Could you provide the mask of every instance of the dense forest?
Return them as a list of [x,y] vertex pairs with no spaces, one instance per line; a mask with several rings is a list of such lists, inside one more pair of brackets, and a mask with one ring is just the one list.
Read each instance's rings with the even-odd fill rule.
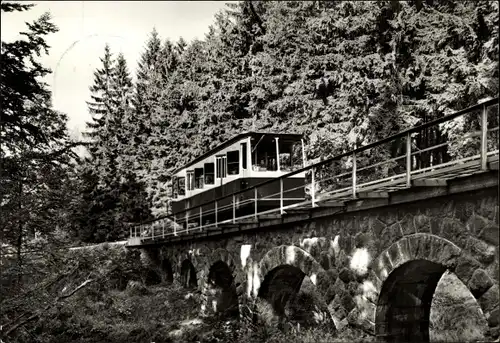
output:
[[95,119],[88,126],[92,140],[84,196],[92,203],[81,215],[80,235],[87,240],[114,239],[123,220],[138,220],[160,215],[167,210],[169,173],[189,160],[239,133],[250,130],[303,133],[305,137],[307,158],[311,160],[330,157],[412,126],[423,123],[474,104],[480,99],[498,94],[498,3],[490,1],[387,1],[353,2],[349,1],[261,2],[244,1],[237,4],[228,4],[227,9],[218,14],[204,39],[191,42],[163,40],[153,28],[135,74],[137,82],[133,84],[123,56],[112,54],[112,47],[107,46],[102,58],[102,68],[96,71],[89,108]]
[[[305,139],[307,160],[326,158],[477,103],[481,99],[498,95],[498,1],[466,1],[428,0],[424,1],[284,1],[280,2],[242,1],[218,13],[203,40],[166,40],[153,28],[136,70],[128,70],[126,58],[106,45],[89,89],[88,109],[92,117],[85,130],[86,142],[71,142],[66,129],[67,116],[52,108],[50,88],[39,79],[51,71],[37,62],[36,56],[50,51],[43,37],[57,31],[48,14],[28,26],[25,39],[2,44],[2,148],[1,211],[2,241],[21,255],[22,247],[35,236],[77,242],[97,242],[117,240],[124,237],[124,223],[141,221],[165,214],[169,201],[168,189],[170,172],[189,160],[239,133],[250,130],[303,133]],[[3,3],[2,12],[30,10],[31,5]],[[84,158],[74,155],[72,148],[83,143],[89,152]],[[452,128],[445,128],[432,137],[453,133]]]

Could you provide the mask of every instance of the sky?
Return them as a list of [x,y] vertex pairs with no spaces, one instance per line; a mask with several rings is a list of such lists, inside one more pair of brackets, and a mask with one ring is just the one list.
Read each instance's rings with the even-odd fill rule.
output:
[[101,66],[99,58],[103,56],[105,43],[109,43],[113,54],[123,53],[127,61],[129,69],[134,74],[138,59],[154,26],[163,40],[168,39],[176,41],[182,36],[185,40],[202,39],[214,22],[214,15],[225,7],[226,2],[220,1],[32,1],[36,6],[25,12],[1,13],[1,40],[7,42],[23,37],[18,34],[26,29],[25,22],[32,22],[46,12],[50,12],[54,24],[59,28],[58,32],[47,36],[46,40],[50,48],[49,55],[42,55],[39,60],[54,72],[44,79],[53,91],[53,104],[54,108],[67,114],[69,118],[68,127],[72,136],[79,139],[81,131],[85,130],[85,122],[90,120],[86,102],[90,97],[89,87],[93,82],[93,71]]

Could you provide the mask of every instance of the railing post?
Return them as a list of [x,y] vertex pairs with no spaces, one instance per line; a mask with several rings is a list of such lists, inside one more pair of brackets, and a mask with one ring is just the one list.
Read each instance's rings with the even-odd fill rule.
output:
[[232,200],[232,210],[233,214],[232,216],[233,220],[232,218],[233,225],[235,223],[236,209],[236,205],[235,196],[233,193]]
[[176,222],[176,218],[175,214],[173,215],[174,219],[173,232],[174,236],[176,236],[176,227],[177,223]]
[[406,139],[406,185],[407,187],[411,187],[411,170],[412,166],[411,161],[411,153],[412,155],[411,148],[411,133],[408,133]]
[[357,194],[357,173],[356,175],[357,168],[356,157],[356,153],[354,152],[352,156],[352,192],[353,198],[355,198],[357,197],[356,192]]
[[202,208],[200,205],[199,218],[200,222],[199,224],[200,228],[200,232],[202,229]]
[[133,236],[133,229],[131,225],[129,226],[130,232],[130,238],[134,237]]
[[151,226],[152,236],[151,238],[154,240],[154,226],[152,222],[150,228]]
[[134,226],[135,236],[133,237],[137,238],[137,225]]
[[305,169],[306,165],[306,157],[304,144],[304,140],[302,139],[301,140],[302,154],[303,166]]
[[186,209],[185,219],[186,227],[186,231],[184,232],[188,233],[189,231],[189,217],[188,212]]
[[486,107],[487,106],[483,105],[481,116],[481,156],[480,154],[481,162],[481,170],[485,171],[486,169],[487,171],[487,114]]
[[257,188],[254,188],[254,215],[255,219],[257,219],[258,207],[258,195]]
[[215,211],[214,209],[215,215],[215,226],[218,227],[218,208],[217,199],[215,202]]
[[280,178],[280,213],[282,216],[284,211],[283,209],[284,205],[283,207],[283,178]]
[[163,219],[162,222],[162,238],[166,237],[165,236],[165,219]]
[[314,166],[311,170],[312,174],[311,172],[311,201],[312,207],[315,207],[315,168]]
[[276,161],[277,171],[280,172],[281,168],[280,169],[280,164],[279,147],[279,137],[275,137],[276,149]]

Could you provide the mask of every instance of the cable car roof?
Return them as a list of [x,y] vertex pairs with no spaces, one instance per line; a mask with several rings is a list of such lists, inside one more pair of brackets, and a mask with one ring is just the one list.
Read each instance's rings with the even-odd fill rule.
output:
[[303,136],[302,134],[292,133],[284,133],[262,132],[256,132],[251,131],[239,134],[228,140],[222,143],[216,147],[205,153],[199,156],[193,160],[181,167],[173,171],[173,175],[184,169],[189,167],[194,164],[204,159],[209,156],[213,155],[219,151],[232,144],[240,140],[249,136],[256,139],[260,139],[263,135],[267,136],[271,136],[272,138],[277,137],[283,142],[287,143],[291,143],[299,141]]

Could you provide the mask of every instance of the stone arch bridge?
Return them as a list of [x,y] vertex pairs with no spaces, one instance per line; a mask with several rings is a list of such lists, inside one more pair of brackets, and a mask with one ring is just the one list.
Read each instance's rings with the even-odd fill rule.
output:
[[176,279],[202,293],[201,315],[226,310],[238,315],[245,315],[245,309],[264,301],[279,315],[284,312],[289,297],[314,287],[320,300],[312,311],[319,320],[330,322],[336,328],[351,324],[388,341],[429,341],[429,319],[433,294],[440,279],[445,272],[454,274],[469,291],[470,295],[487,326],[485,338],[498,338],[499,329],[498,182],[498,170],[493,170],[481,174],[453,180],[444,187],[411,188],[394,192],[382,203],[377,199],[358,201],[353,200],[346,211],[336,214],[329,209],[317,208],[286,223],[285,219],[261,221],[258,227],[246,230],[240,226],[237,231],[199,238],[179,237],[174,241],[157,245],[141,246],[143,260],[167,280]]
[[[144,262],[167,280],[177,280],[203,294],[200,314],[223,313],[247,317],[250,311],[269,321],[293,317],[298,323],[323,322],[337,329],[349,324],[387,341],[424,341],[435,340],[431,335],[435,310],[451,306],[446,300],[436,305],[435,295],[441,288],[443,279],[451,275],[456,281],[451,288],[464,290],[458,303],[470,304],[451,324],[474,312],[480,322],[466,325],[472,333],[467,338],[497,339],[499,335],[498,99],[492,99],[477,105],[335,157],[305,167],[304,189],[309,188],[309,197],[299,204],[285,205],[284,179],[299,172],[291,172],[274,180],[280,190],[273,199],[280,202],[274,214],[258,212],[258,184],[243,191],[254,191],[255,213],[246,218],[236,216],[237,194],[232,192],[227,200],[232,209],[232,221],[203,225],[203,204],[186,210],[185,231],[179,235],[174,224],[172,233],[165,233],[165,221],[150,225],[150,232],[130,228],[129,248],[142,249]],[[415,137],[429,136],[433,125],[441,132],[444,123],[453,129],[466,131],[425,145]],[[383,161],[373,161],[373,157],[385,154],[367,152],[383,148],[385,143],[405,153]],[[479,335],[472,334],[479,326],[485,329]],[[463,341],[464,337],[451,337],[455,341]],[[382,174],[382,179],[369,179]],[[191,230],[189,224],[199,225]],[[191,210],[195,218],[188,218]],[[215,199],[215,212],[219,200]]]

